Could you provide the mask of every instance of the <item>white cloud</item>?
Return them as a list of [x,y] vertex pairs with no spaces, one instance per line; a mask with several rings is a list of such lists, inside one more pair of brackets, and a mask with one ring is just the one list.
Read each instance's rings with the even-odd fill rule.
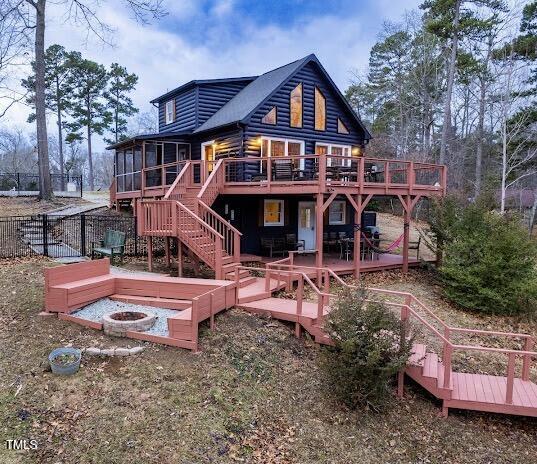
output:
[[[297,23],[291,27],[285,28],[272,25],[260,25],[247,18],[233,18],[233,0],[222,0],[216,4],[211,13],[215,15],[229,15],[237,24],[228,24],[228,29],[241,28],[241,39],[222,28],[207,28],[203,45],[193,45],[182,35],[179,26],[177,31],[165,30],[158,23],[145,26],[138,24],[121,8],[104,3],[99,15],[115,29],[115,47],[111,48],[90,40],[88,46],[84,48],[87,37],[85,30],[57,21],[50,21],[47,32],[47,44],[60,43],[70,50],[80,50],[85,56],[108,66],[113,62],[118,62],[139,76],[138,86],[133,96],[134,103],[141,109],[148,109],[149,100],[192,79],[224,77],[259,74],[314,52],[341,89],[345,89],[349,83],[352,69],[366,67],[370,48],[375,40],[375,35],[370,33],[374,23],[378,25],[373,29],[378,30],[382,21],[380,17],[367,23],[363,18],[349,16],[345,18],[328,15]],[[182,18],[198,15],[201,1],[189,0],[178,2],[169,2],[170,13]],[[8,124],[24,124],[29,110],[23,104],[10,111]],[[388,2],[385,11],[391,19],[397,19],[404,8],[395,8],[392,2]],[[104,144],[96,139],[94,144],[97,150],[104,148]],[[388,0],[378,0],[382,4]]]

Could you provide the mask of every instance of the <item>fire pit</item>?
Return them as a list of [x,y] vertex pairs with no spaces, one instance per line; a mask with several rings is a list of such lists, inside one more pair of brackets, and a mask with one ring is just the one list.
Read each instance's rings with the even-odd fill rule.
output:
[[103,315],[103,329],[105,334],[115,336],[125,336],[127,331],[147,331],[153,326],[156,320],[156,316],[154,314],[137,311],[122,311]]

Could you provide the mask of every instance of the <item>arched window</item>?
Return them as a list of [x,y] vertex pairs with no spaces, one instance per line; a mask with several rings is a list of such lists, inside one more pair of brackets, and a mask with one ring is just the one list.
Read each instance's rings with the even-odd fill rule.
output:
[[301,82],[291,91],[290,98],[290,126],[300,128],[302,127],[302,117],[303,119],[302,110],[302,103],[303,87]]

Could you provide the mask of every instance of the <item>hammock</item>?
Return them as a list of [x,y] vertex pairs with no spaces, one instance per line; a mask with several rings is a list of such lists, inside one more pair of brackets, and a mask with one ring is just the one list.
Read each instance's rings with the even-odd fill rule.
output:
[[400,244],[404,237],[404,234],[402,234],[393,242],[385,249],[381,249],[375,246],[366,236],[362,231],[362,236],[369,247],[376,253],[382,254],[389,253],[394,250],[398,248],[399,248]]

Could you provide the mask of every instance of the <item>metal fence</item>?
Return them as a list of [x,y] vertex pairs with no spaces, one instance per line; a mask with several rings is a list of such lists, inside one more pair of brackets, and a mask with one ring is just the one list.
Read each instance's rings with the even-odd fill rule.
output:
[[147,254],[146,239],[137,235],[136,228],[136,218],[101,215],[82,215],[63,217],[52,215],[44,215],[9,217],[0,217],[0,258],[15,258],[36,255],[43,255],[55,258],[90,256],[92,249],[93,243],[103,239],[107,229],[122,231],[126,234],[125,254],[132,256],[142,256]]
[[[27,173],[0,173],[0,192],[5,195],[9,194],[14,195],[31,195],[36,194],[39,190],[39,175]],[[55,194],[62,194],[65,196],[82,196],[83,190],[83,183],[81,175],[55,174],[51,174],[51,181],[52,189]]]

